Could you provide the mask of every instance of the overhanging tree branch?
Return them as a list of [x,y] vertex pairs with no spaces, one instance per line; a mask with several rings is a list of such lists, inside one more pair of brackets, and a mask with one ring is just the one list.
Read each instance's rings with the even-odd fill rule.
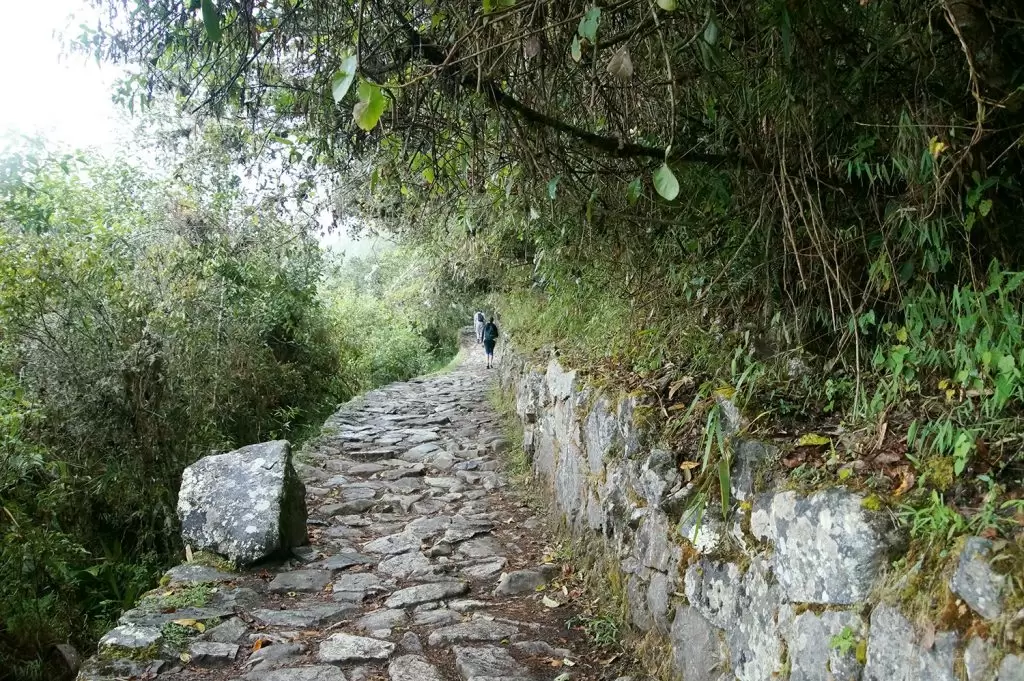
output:
[[[585,145],[614,157],[625,158],[644,158],[659,159],[666,158],[666,149],[626,142],[622,138],[599,135],[550,116],[528,106],[510,95],[492,80],[478,80],[476,74],[468,74],[457,80],[461,87],[479,92],[493,108],[514,112],[527,121],[568,135]],[[440,71],[451,68],[448,64],[446,53],[436,44],[425,42],[419,32],[400,13],[395,12],[408,37],[413,54],[418,54]],[[681,149],[678,145],[673,144],[667,159],[684,163],[701,163],[714,165],[741,162],[740,156],[729,154],[709,154]]]

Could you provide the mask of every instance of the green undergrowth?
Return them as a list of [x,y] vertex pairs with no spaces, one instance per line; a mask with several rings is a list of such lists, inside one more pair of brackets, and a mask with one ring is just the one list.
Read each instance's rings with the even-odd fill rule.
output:
[[488,400],[491,406],[501,419],[503,430],[510,443],[509,449],[504,456],[505,469],[511,480],[519,492],[529,498],[535,498],[537,494],[535,487],[531,483],[533,477],[531,456],[524,450],[524,429],[516,413],[515,396],[510,392],[502,390],[500,386],[496,386],[488,392]]
[[209,147],[202,152],[202,183],[168,182],[123,164],[27,142],[0,150],[0,583],[0,668],[19,681],[53,681],[67,676],[54,647],[67,642],[84,652],[182,556],[175,502],[183,469],[204,455],[270,439],[289,439],[297,449],[340,403],[375,385],[413,377],[447,362],[456,351],[456,330],[470,314],[452,307],[426,261],[412,249],[397,248],[371,259],[343,258],[325,252],[303,223],[264,204],[251,203]]
[[1024,435],[1024,416],[1020,409],[1024,386],[1020,370],[1024,362],[1022,275],[991,265],[984,284],[959,286],[944,294],[926,286],[905,298],[900,312],[883,321],[870,312],[849,321],[861,340],[847,351],[830,357],[784,343],[785,320],[777,317],[770,331],[757,332],[740,324],[719,322],[706,306],[683,306],[669,315],[655,307],[639,308],[598,275],[543,295],[535,291],[509,294],[502,301],[504,326],[528,352],[542,347],[557,348],[562,362],[611,392],[639,394],[648,406],[650,427],[672,446],[686,475],[698,479],[700,496],[729,509],[722,499],[734,454],[733,441],[724,430],[723,399],[736,406],[745,418],[741,436],[769,441],[779,453],[770,470],[760,471],[762,483],[808,491],[838,485],[854,488],[893,511],[916,539],[926,535],[949,541],[966,532],[1011,538],[1021,531],[1024,514],[1024,451],[1018,445]]
[[607,660],[616,661],[628,668],[641,667],[650,678],[665,681],[674,678],[672,666],[673,659],[671,642],[655,628],[645,632],[637,630],[630,623],[630,612],[626,582],[627,578],[614,551],[599,538],[592,536],[572,538],[566,536],[563,541],[570,549],[574,580],[581,590],[580,613],[565,623],[568,627],[581,629]]
[[206,607],[217,587],[213,584],[207,583],[198,583],[190,585],[179,585],[174,587],[158,589],[150,592],[138,602],[139,607],[151,610],[176,610],[186,608]]
[[[990,635],[1019,648],[1024,632],[1008,628],[1010,619],[1024,604],[1024,585],[1017,574],[1024,561],[1024,458],[1018,445],[1023,436],[1021,367],[1024,363],[1021,284],[1024,276],[993,265],[979,284],[957,286],[943,294],[927,286],[906,296],[900,312],[883,321],[868,313],[850,320],[861,339],[845,353],[821,356],[807,348],[763,347],[769,342],[748,330],[708,320],[708,308],[683,307],[669,318],[650,308],[637,310],[610,285],[588,287],[585,281],[568,291],[512,293],[503,298],[504,325],[527,352],[556,347],[563,367],[577,369],[587,383],[610,395],[637,395],[650,409],[645,419],[650,433],[675,452],[677,465],[696,490],[681,513],[700,512],[730,519],[737,509],[728,492],[738,439],[755,439],[770,445],[772,452],[756,475],[755,490],[792,489],[804,493],[840,486],[862,493],[864,508],[896,519],[907,539],[876,598],[897,604],[922,627]],[[948,585],[964,538],[972,534],[994,539],[995,569],[1007,575],[1007,616],[987,625],[951,593]],[[735,405],[744,418],[739,432],[729,432],[728,406]]]

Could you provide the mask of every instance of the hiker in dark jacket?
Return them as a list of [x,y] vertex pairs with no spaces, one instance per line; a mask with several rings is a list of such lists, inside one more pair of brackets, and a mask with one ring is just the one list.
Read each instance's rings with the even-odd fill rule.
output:
[[494,322],[493,315],[484,326],[483,331],[483,343],[487,359],[487,368],[492,368],[493,364],[493,357],[495,345],[499,335],[499,331],[497,326]]

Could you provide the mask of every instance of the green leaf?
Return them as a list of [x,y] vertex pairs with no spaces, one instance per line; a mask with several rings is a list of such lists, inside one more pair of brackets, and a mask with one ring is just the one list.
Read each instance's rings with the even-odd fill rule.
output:
[[574,36],[574,38],[571,47],[571,55],[574,61],[578,62],[582,59],[581,46],[579,36]]
[[991,210],[993,205],[993,201],[987,199],[982,201],[981,201],[978,207],[978,210],[982,217],[987,217]]
[[679,185],[676,178],[666,163],[661,166],[653,175],[653,180],[656,191],[664,198],[669,201],[675,200],[679,193]]
[[677,5],[676,0],[657,0],[657,4],[662,10],[667,11],[674,11]]
[[435,173],[432,168],[428,167],[422,171],[422,176],[428,184],[432,184],[435,180]]
[[999,372],[1007,374],[1013,372],[1015,367],[1015,362],[1012,355],[1006,354],[999,360],[998,365]]
[[483,10],[485,14],[504,9],[510,8],[514,6],[516,0],[483,0]]
[[579,36],[585,38],[592,44],[596,44],[597,40],[597,32],[600,21],[601,9],[593,5],[587,12],[584,17],[580,22],[578,29]]
[[730,501],[730,468],[729,457],[724,457],[719,460],[718,465],[719,479],[723,519],[727,519]]
[[628,202],[632,205],[636,204],[642,194],[642,183],[639,177],[632,180],[627,187],[627,191],[626,194]]
[[218,12],[213,0],[202,0],[201,6],[203,22],[208,38],[214,42],[218,42],[221,38],[221,31]]
[[791,18],[787,9],[783,8],[781,20],[780,31],[783,46],[783,50],[787,64],[791,58],[793,51],[793,42]]
[[548,186],[548,194],[550,199],[553,200],[556,198],[558,184],[560,180],[560,175],[557,175],[549,181]]
[[359,94],[360,100],[353,109],[353,118],[359,127],[365,131],[371,131],[377,124],[387,105],[387,101],[379,87],[371,83],[364,81],[359,85]]
[[955,441],[953,454],[954,458],[954,473],[957,477],[963,472],[966,467],[970,454],[974,446],[974,442],[969,432],[961,431]]
[[798,446],[816,446],[827,445],[832,441],[827,437],[814,433],[809,433],[800,437],[798,441]]
[[332,94],[335,102],[340,103],[348,92],[355,78],[357,67],[357,59],[354,54],[350,54],[343,58],[340,68],[335,74],[332,83]]
[[709,19],[708,24],[704,32],[704,39],[707,44],[712,45],[716,44],[719,34],[719,28],[713,17]]

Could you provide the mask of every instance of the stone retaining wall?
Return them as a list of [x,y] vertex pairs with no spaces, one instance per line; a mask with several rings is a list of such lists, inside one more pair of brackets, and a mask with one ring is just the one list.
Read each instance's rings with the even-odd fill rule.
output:
[[[916,624],[877,595],[891,565],[907,547],[889,512],[872,509],[861,494],[839,487],[803,496],[792,491],[755,489],[756,470],[774,455],[773,446],[738,436],[741,415],[727,402],[722,402],[723,429],[731,439],[733,509],[726,523],[717,507],[698,516],[692,512],[691,485],[685,484],[672,453],[658,446],[657,433],[645,430],[645,406],[633,395],[604,393],[587,386],[554,358],[545,365],[526,361],[510,352],[502,360],[502,388],[513,392],[535,474],[549,483],[551,498],[575,535],[601,542],[616,556],[624,576],[631,623],[637,630],[660,632],[672,646],[674,670],[683,681],[766,681],[785,678],[794,681],[1024,681],[1024,658],[1015,644]],[[969,538],[948,584],[960,618],[977,624],[963,631],[1021,632],[1024,612],[1004,612],[1008,586],[987,561],[993,545],[986,539]]]

